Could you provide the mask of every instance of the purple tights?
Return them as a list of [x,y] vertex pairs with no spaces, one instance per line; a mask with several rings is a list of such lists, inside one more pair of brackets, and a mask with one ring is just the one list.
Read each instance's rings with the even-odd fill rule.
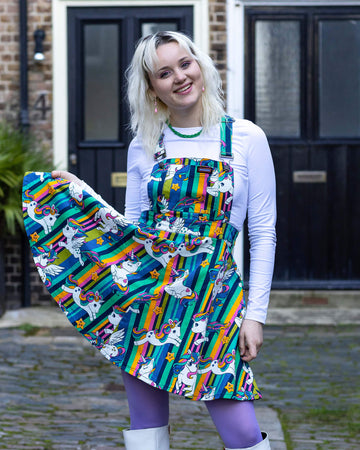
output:
[[[211,417],[226,447],[235,449],[251,447],[261,441],[262,437],[258,423],[256,419],[253,402],[251,401],[242,401],[219,399],[205,402]],[[167,391],[160,390],[149,385],[126,373],[122,372],[129,405],[131,425],[131,429],[140,429],[167,426],[169,422],[169,395]]]

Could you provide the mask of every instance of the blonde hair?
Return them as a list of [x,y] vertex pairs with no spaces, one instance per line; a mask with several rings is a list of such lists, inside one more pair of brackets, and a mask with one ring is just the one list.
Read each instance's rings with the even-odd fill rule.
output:
[[159,100],[157,105],[158,113],[154,114],[154,98],[150,91],[150,85],[149,74],[154,72],[154,68],[157,61],[156,49],[160,46],[171,42],[175,42],[193,57],[199,65],[203,77],[205,89],[202,96],[202,113],[201,122],[204,133],[213,125],[218,123],[224,114],[222,85],[220,76],[211,58],[195,46],[193,42],[184,34],[171,31],[165,31],[150,35],[140,40],[137,46],[131,63],[126,72],[128,96],[131,118],[131,130],[140,137],[144,148],[149,154],[153,154],[166,122],[169,118],[170,113],[166,105]]

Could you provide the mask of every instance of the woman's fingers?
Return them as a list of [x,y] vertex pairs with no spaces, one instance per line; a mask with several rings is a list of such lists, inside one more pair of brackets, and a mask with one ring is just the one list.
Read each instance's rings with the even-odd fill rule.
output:
[[259,322],[245,319],[242,324],[240,329],[239,338],[239,348],[241,356],[244,361],[248,362],[255,359],[262,344],[263,340],[263,325]]
[[65,171],[63,171],[53,170],[51,173],[52,177],[55,178],[62,178],[75,183],[79,185],[81,185],[81,180],[75,175],[69,172]]

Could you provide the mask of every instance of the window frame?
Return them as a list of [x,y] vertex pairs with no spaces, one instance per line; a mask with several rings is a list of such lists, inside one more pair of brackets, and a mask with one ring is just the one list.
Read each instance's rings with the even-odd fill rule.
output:
[[271,21],[284,20],[300,20],[300,78],[300,137],[287,137],[276,136],[268,134],[269,142],[277,145],[300,144],[321,145],[332,144],[359,144],[360,137],[330,137],[320,137],[320,113],[319,102],[320,98],[319,71],[319,24],[321,20],[360,20],[359,7],[315,6],[303,6],[287,6],[261,7],[251,6],[245,7],[245,36],[247,43],[245,50],[245,65],[248,69],[245,75],[245,118],[254,121],[256,116],[255,105],[255,25],[257,20],[267,20]]

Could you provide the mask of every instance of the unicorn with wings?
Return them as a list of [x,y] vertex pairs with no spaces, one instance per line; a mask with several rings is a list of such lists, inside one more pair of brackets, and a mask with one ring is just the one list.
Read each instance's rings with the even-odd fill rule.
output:
[[51,244],[49,248],[45,246],[39,247],[33,247],[32,250],[35,264],[41,279],[47,287],[51,286],[51,280],[48,276],[55,276],[59,274],[63,271],[64,267],[52,263],[57,259],[57,255]]
[[26,200],[23,201],[23,206],[27,211],[29,217],[34,221],[41,225],[43,229],[45,234],[50,233],[54,225],[59,214],[54,204],[50,206],[47,204],[43,206],[40,206],[33,196],[29,194],[29,189],[25,193]]

